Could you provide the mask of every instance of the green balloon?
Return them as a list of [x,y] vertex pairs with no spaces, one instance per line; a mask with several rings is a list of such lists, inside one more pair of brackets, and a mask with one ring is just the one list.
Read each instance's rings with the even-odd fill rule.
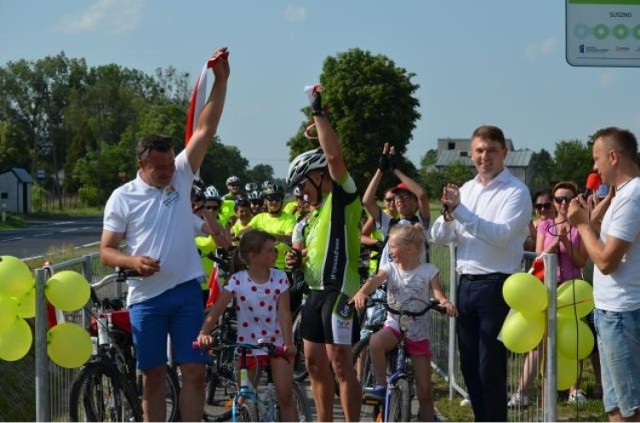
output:
[[4,295],[8,297],[19,297],[25,294],[34,284],[34,275],[26,264],[17,258],[10,256],[0,256],[0,295]]
[[548,302],[548,295],[545,286],[533,275],[526,273],[517,273],[510,276],[506,279],[502,290],[504,299],[509,306],[525,315],[534,315],[546,309]]
[[573,318],[564,318],[560,317],[557,322],[557,345],[558,353],[567,357],[571,357],[579,359],[585,359],[590,355],[594,347],[595,340],[592,332],[586,323],[581,320]]
[[65,368],[76,368],[81,366],[88,361],[92,353],[92,345],[89,333],[75,323],[63,323],[55,326],[47,332],[47,351],[51,360],[58,365]]
[[74,311],[82,308],[88,302],[90,295],[90,288],[86,279],[79,273],[72,271],[62,271],[53,275],[47,282],[45,286],[45,293],[48,300],[57,308],[64,311]]
[[546,323],[545,318],[545,314],[542,312],[530,315],[523,315],[521,312],[512,310],[505,320],[501,330],[500,337],[506,348],[515,353],[523,353],[533,350],[540,342],[544,334]]
[[36,316],[35,309],[35,286],[21,297],[16,299],[18,306],[18,315],[23,318],[32,318]]
[[557,356],[557,390],[566,390],[572,387],[575,383],[577,379],[578,373],[578,361],[572,358],[564,356],[565,355],[559,353]]
[[32,343],[32,334],[31,329],[27,322],[21,318],[16,318],[14,322],[7,328],[0,331],[0,359],[8,361],[16,361],[27,355]]
[[17,318],[18,312],[18,303],[14,299],[10,297],[0,296],[0,330],[6,329],[14,323]]
[[588,282],[578,279],[563,282],[557,289],[557,308],[559,317],[572,317],[576,315],[580,318],[586,316],[594,309],[593,288]]

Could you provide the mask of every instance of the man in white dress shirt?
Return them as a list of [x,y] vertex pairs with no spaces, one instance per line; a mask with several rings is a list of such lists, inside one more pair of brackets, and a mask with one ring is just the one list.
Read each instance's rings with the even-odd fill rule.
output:
[[523,244],[527,236],[532,207],[528,188],[503,166],[508,152],[502,130],[498,127],[485,125],[478,128],[473,133],[471,143],[471,158],[477,170],[477,176],[459,188],[451,183],[443,188],[442,201],[445,213],[434,222],[431,233],[435,243],[457,242],[456,270],[460,277],[457,293],[457,305],[459,313],[457,321],[457,332],[462,372],[475,415],[475,421],[507,421],[507,352],[503,344],[497,338],[509,308],[502,297],[502,284],[510,274],[520,271],[523,254]]

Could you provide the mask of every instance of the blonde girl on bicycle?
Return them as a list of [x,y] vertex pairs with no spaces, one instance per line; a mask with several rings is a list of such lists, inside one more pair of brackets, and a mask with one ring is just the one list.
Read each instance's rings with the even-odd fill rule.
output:
[[249,380],[255,380],[256,366],[270,365],[280,412],[280,421],[298,421],[298,416],[293,399],[292,389],[293,379],[293,366],[283,357],[293,357],[295,350],[293,343],[292,324],[289,301],[289,283],[285,272],[274,268],[276,258],[275,237],[261,230],[250,230],[243,235],[235,252],[247,268],[232,275],[206,317],[198,337],[201,347],[208,348],[214,346],[211,332],[230,301],[235,297],[237,314],[237,342],[255,345],[270,343],[283,350],[283,356],[269,357],[266,351],[254,350],[248,361],[249,373]]
[[[424,255],[425,242],[423,225],[418,223],[393,226],[389,233],[388,245],[392,261],[381,266],[377,274],[367,280],[351,300],[360,311],[366,307],[367,297],[386,280],[388,304],[393,308],[398,308],[414,301],[418,310],[430,301],[430,287],[434,296],[446,310],[449,316],[456,316],[456,307],[449,302],[441,288],[438,269],[430,263],[421,263],[421,259]],[[406,349],[412,360],[414,377],[419,405],[418,421],[434,421],[430,363],[431,355],[429,340],[429,313],[413,318],[406,333],[405,340]],[[398,316],[387,312],[387,318],[382,329],[371,335],[369,351],[377,386],[368,389],[367,395],[384,401],[386,390],[386,354],[397,346],[401,336]]]

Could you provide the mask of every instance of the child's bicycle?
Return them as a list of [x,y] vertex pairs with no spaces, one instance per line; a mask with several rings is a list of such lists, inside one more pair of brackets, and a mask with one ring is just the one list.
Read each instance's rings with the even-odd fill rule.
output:
[[[446,313],[445,309],[441,307],[438,300],[432,300],[428,303],[417,299],[409,300],[413,304],[419,302],[425,304],[421,311],[410,311],[405,309],[406,303],[401,305],[399,309],[392,308],[383,300],[373,300],[368,306],[383,304],[388,312],[399,316],[400,340],[394,350],[388,354],[388,371],[386,391],[383,403],[378,398],[369,396],[365,393],[362,403],[374,406],[374,411],[376,415],[376,421],[389,422],[411,421],[411,402],[413,381],[411,376],[407,370],[406,363],[408,356],[405,346],[405,335],[412,317],[422,316],[432,309],[442,313]],[[366,387],[367,383],[373,383],[372,369],[368,365],[361,381]],[[354,349],[354,355],[361,352],[364,348],[368,348],[370,336],[361,340]],[[395,354],[395,365],[392,359]],[[371,361],[367,357],[367,362]]]
[[[284,357],[282,350],[269,343],[257,345],[238,343],[229,344],[213,347],[213,351],[233,351],[233,357],[240,356],[240,365],[239,372],[240,386],[233,399],[231,418],[235,422],[273,422],[280,421],[275,389],[272,378],[271,369],[268,364],[257,368],[253,382],[248,379],[247,355],[254,349],[267,350],[269,357]],[[293,398],[299,417],[299,421],[311,421],[311,413],[304,387],[299,383],[294,381],[292,387]],[[261,370],[266,370],[266,387],[262,392],[258,392],[257,388],[260,378]],[[199,343],[195,340],[193,348],[199,348]]]

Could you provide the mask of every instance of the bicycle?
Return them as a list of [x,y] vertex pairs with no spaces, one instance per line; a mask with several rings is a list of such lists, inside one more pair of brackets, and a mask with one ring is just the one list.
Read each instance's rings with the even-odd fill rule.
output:
[[[270,357],[284,357],[282,350],[269,343],[255,345],[240,343],[232,343],[211,348],[216,352],[225,351],[232,351],[234,359],[238,353],[240,357],[239,375],[240,385],[232,401],[231,419],[235,422],[280,421],[275,389],[272,378],[271,368],[269,364],[258,367],[253,381],[249,380],[248,375],[247,356],[250,351],[259,349],[267,351]],[[311,411],[302,385],[294,381],[292,388],[292,393],[300,421],[311,421]],[[262,369],[266,372],[266,387],[263,392],[258,392],[257,388]],[[194,348],[199,348],[199,342],[194,340]]]
[[[387,377],[387,383],[385,396],[383,404],[378,398],[370,397],[365,394],[363,398],[363,404],[373,405],[376,416],[376,421],[392,422],[411,421],[411,409],[412,385],[411,376],[407,368],[408,355],[405,346],[405,335],[410,323],[411,318],[421,316],[433,309],[441,313],[446,313],[446,309],[441,306],[438,300],[430,300],[421,311],[410,311],[405,309],[405,304],[401,305],[399,309],[395,309],[383,300],[372,300],[370,305],[383,304],[387,312],[400,316],[400,339],[395,349],[387,355],[389,373]],[[369,349],[370,335],[360,341],[354,349],[354,363],[365,348]],[[370,363],[368,363],[368,368],[365,367],[365,372],[360,384],[373,384],[374,380]],[[415,298],[413,301],[424,302]],[[367,363],[369,360],[369,355],[367,351]]]
[[[108,275],[90,288],[91,300],[94,310],[84,310],[92,316],[92,321],[88,329],[92,336],[97,338],[96,352],[76,377],[71,388],[69,404],[70,416],[71,421],[143,421],[143,413],[140,398],[142,394],[142,380],[136,369],[135,353],[128,313],[121,298],[106,298],[100,301],[96,293],[97,290],[112,283],[124,283],[129,279],[140,275],[117,267],[115,273]],[[180,388],[177,375],[171,367],[167,366],[166,378],[167,408],[167,421],[180,421],[179,398]]]

